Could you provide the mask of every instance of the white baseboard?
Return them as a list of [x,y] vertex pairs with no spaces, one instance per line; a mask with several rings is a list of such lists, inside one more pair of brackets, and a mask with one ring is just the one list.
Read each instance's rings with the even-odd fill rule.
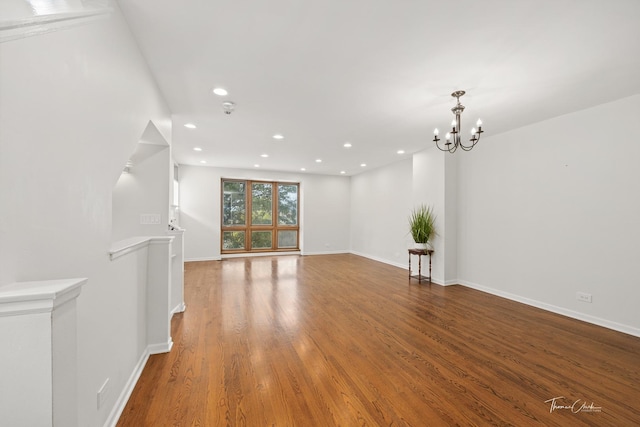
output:
[[103,427],[115,427],[139,379],[150,355],[148,349],[143,352],[143,353],[135,366],[133,371],[126,383],[107,419]]
[[[406,270],[408,269],[408,264],[401,263],[392,261],[367,254],[354,251],[349,252],[355,255],[364,257],[372,260],[390,265]],[[451,283],[446,283],[440,278],[434,278],[433,276],[430,283],[442,286],[446,286],[452,284],[456,284],[459,282],[455,281]]]
[[350,253],[359,256],[366,258],[383,263],[407,270],[408,266],[406,263],[401,263],[374,256],[369,254],[363,253],[356,251],[350,251]]
[[106,421],[103,427],[115,427],[141,375],[150,355],[169,352],[173,346],[173,342],[170,338],[167,344],[155,344],[147,346],[147,347],[136,364],[132,373],[126,383]]
[[464,286],[501,297],[535,307],[558,314],[600,326],[620,332],[635,336],[640,337],[640,329],[608,320],[589,315],[564,308],[503,291],[463,280],[457,282]]
[[223,259],[219,256],[218,257],[214,257],[194,258],[186,258],[185,257],[184,262],[192,262],[211,261],[220,261]]
[[347,254],[350,252],[348,251],[342,250],[340,251],[319,251],[307,252],[305,251],[300,254],[306,256],[323,255],[328,255],[343,254]]
[[147,351],[151,354],[157,354],[170,352],[171,349],[173,345],[173,341],[170,337],[167,343],[153,344],[147,346]]
[[186,310],[186,306],[184,302],[178,304],[171,312],[172,317],[174,314],[183,312]]
[[191,258],[185,258],[184,262],[218,261],[228,258],[254,257],[259,256],[276,256],[299,255],[325,255],[340,254],[351,253],[347,250],[342,250],[340,251],[315,251],[311,252],[303,251],[294,251],[286,252],[282,251],[274,252],[242,253],[236,254],[225,254],[217,257]]
[[225,254],[221,255],[221,259],[238,258],[254,257],[275,256],[301,255],[301,251],[278,251],[276,252],[252,252],[232,254]]
[[[640,329],[608,320],[589,315],[528,298],[507,292],[463,280],[449,280],[445,281],[441,278],[436,277],[432,279],[432,283],[444,286],[456,285],[457,284],[498,296],[565,316],[634,336],[640,337]],[[401,268],[407,269],[409,266],[355,251],[351,251],[352,254],[356,255]]]

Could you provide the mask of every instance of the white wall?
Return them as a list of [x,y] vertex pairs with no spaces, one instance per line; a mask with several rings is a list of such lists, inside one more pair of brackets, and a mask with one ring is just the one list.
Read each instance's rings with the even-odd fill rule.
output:
[[350,223],[349,218],[351,193],[349,177],[318,175],[309,175],[300,177],[301,187],[301,212],[302,240],[301,249],[303,254],[307,255],[329,253],[340,253],[349,252],[350,246]]
[[[449,281],[455,271],[445,278],[446,259],[455,266],[455,253],[451,255],[446,251],[455,252],[456,245],[454,226],[456,221],[455,212],[456,202],[449,203],[451,209],[445,210],[446,201],[456,198],[455,180],[450,185],[445,178],[452,175],[455,179],[456,168],[445,155],[433,146],[414,154],[411,158],[352,177],[351,244],[352,252],[406,269],[408,262],[408,249],[415,245],[409,232],[408,219],[412,209],[421,204],[425,204],[433,208],[436,218],[436,229],[438,234],[433,240],[434,254],[432,260],[432,281],[442,284]],[[445,231],[445,224],[450,225]]]
[[446,284],[455,284],[459,283],[457,265],[458,267],[458,202],[459,198],[458,191],[458,166],[462,153],[456,156],[449,153],[441,153],[444,157],[445,170],[444,181],[445,192],[444,209],[444,226],[441,237],[444,241],[444,276],[441,283]]
[[412,200],[413,164],[410,158],[385,167],[359,174],[351,178],[351,251],[358,254],[387,263],[403,267],[407,265],[408,258],[407,249],[413,246],[413,241],[409,233],[408,222],[410,211],[413,206]]
[[447,218],[445,214],[446,188],[446,159],[445,154],[433,146],[413,155],[412,196],[411,207],[423,204],[432,207],[436,218],[435,223],[437,234],[433,240],[432,244],[434,251],[432,258],[432,281],[441,284],[445,284],[446,239],[445,226]]
[[220,188],[221,178],[229,178],[300,182],[300,221],[301,225],[300,246],[303,254],[349,252],[349,226],[350,192],[349,178],[318,175],[205,167],[180,165],[180,224],[185,230],[185,260],[203,260],[220,259]]
[[[0,285],[15,282],[76,277],[89,278],[78,300],[78,412],[79,426],[102,426],[140,355],[141,349],[138,326],[139,308],[135,299],[137,275],[146,273],[139,270],[140,264],[109,260],[108,252],[111,242],[111,204],[112,190],[126,162],[150,120],[154,122],[166,139],[170,141],[170,114],[118,9],[113,2],[114,12],[109,18],[56,32],[0,43]],[[107,377],[111,379],[104,407],[96,409],[96,393]],[[15,411],[29,411],[29,401],[25,400],[25,406]]]
[[[155,153],[139,163],[133,165],[128,173],[121,174],[113,190],[112,207],[112,240],[116,241],[135,236],[141,236],[162,235],[166,234],[169,214],[168,209],[170,204],[169,197],[169,191],[172,187],[170,172],[173,168],[171,162],[169,146],[163,150]],[[141,214],[155,214],[160,215],[160,224],[141,224]]]
[[[472,151],[460,157],[459,184],[459,251],[458,272],[463,283],[556,311],[640,335],[640,277],[638,273],[640,230],[640,148],[637,125],[640,114],[640,95],[631,97],[539,123],[507,133],[486,138]],[[575,296],[578,291],[593,294],[593,303],[578,302]]]
[[180,188],[179,201],[179,222],[181,227],[185,229],[184,238],[185,261],[212,260],[220,258],[220,214],[219,201],[215,201],[220,197],[220,176],[211,168],[180,165],[179,170],[179,184]]

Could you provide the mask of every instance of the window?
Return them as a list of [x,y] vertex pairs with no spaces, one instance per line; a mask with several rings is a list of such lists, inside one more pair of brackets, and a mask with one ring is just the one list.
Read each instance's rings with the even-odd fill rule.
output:
[[223,179],[221,200],[222,212],[221,241],[221,253],[290,250],[297,250],[299,246],[299,183],[288,183]]

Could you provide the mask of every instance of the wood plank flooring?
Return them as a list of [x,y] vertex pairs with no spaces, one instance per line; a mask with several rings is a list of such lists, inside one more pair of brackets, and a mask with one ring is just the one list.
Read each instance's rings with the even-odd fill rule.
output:
[[186,313],[175,315],[172,324],[173,348],[171,353],[151,356],[117,426],[484,426],[640,426],[640,339],[460,286],[442,287],[408,280],[408,271],[353,255],[339,255],[242,258],[186,264],[185,285]]

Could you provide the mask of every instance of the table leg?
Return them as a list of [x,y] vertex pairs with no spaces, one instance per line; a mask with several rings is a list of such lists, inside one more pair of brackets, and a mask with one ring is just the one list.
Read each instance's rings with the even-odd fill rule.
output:
[[409,253],[409,281],[411,280],[411,253]]
[[422,279],[421,270],[421,260],[422,256],[420,255],[418,255],[419,261],[419,266],[418,279],[420,284],[421,282],[421,277]]

